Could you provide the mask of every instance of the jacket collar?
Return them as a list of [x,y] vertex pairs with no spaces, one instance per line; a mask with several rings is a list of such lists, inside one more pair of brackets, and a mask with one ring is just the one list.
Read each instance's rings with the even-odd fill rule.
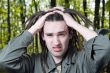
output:
[[70,65],[72,62],[74,64],[76,61],[76,57],[74,53],[72,57],[73,58],[66,57],[63,62],[68,65]]
[[56,67],[55,63],[50,53],[48,53],[47,62],[49,67],[47,71],[49,72],[56,68]]
[[76,63],[76,58],[77,58],[75,53],[74,55],[73,53],[72,62],[72,63]]
[[[50,72],[56,68],[55,62],[54,61],[50,53],[48,53],[47,61],[49,68],[48,67],[47,72]],[[76,55],[74,53],[73,56],[70,60],[67,56],[62,62],[63,66],[65,63],[65,65],[69,65],[73,63],[73,65],[76,61]]]

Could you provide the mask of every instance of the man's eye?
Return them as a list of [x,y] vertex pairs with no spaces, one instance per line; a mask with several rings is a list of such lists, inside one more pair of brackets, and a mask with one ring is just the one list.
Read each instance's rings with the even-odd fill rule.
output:
[[47,34],[47,36],[52,36],[52,34]]
[[65,36],[65,34],[61,33],[63,34],[58,34],[61,36]]

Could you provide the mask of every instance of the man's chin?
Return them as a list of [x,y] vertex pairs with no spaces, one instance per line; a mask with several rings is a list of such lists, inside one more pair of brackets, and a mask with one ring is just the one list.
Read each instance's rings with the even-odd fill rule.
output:
[[52,56],[57,57],[63,57],[63,54],[56,53]]

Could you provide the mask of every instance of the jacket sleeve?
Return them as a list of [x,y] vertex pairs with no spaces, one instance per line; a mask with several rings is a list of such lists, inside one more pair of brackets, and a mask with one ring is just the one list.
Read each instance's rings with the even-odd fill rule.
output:
[[34,37],[30,34],[32,33],[30,33],[26,30],[27,31],[23,31],[21,34],[10,41],[9,42],[7,46],[1,50],[0,55],[0,67],[5,67],[6,68],[15,71],[13,70],[17,71],[15,73],[18,71],[18,73],[19,73],[23,72],[22,68],[23,69],[25,70],[25,66],[24,67],[22,63],[24,63],[24,66],[25,64],[25,62],[29,62],[30,61],[26,61],[24,60],[29,58],[26,58],[29,56],[27,55],[26,54],[26,47],[32,42],[33,38]]
[[110,40],[108,35],[106,34],[109,33],[110,33],[110,29],[101,29],[97,31],[98,35],[99,36],[95,36],[97,37],[91,39],[85,43],[84,47],[87,55],[90,59],[94,61],[96,65],[100,66],[104,66],[106,64],[110,61]]

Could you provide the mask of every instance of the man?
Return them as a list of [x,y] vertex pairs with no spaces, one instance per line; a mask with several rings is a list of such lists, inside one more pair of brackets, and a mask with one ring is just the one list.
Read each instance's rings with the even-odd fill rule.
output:
[[[0,65],[7,68],[8,70],[13,72],[16,73],[99,73],[100,70],[107,64],[110,59],[109,53],[110,51],[110,45],[109,47],[110,42],[109,38],[106,36],[102,34],[98,34],[95,32],[83,26],[78,23],[75,17],[76,16],[74,13],[72,17],[71,11],[69,11],[63,8],[59,7],[55,7],[37,16],[36,15],[29,19],[26,24],[30,26],[29,28],[20,35],[15,38],[9,42],[9,44],[3,49],[1,54],[0,55]],[[35,55],[37,54],[34,54],[30,56],[26,54],[26,47],[32,42],[33,38],[34,35],[38,33],[40,33],[40,38],[42,50],[42,53]],[[84,38],[87,42],[84,45],[83,49],[79,51],[76,50],[78,49],[80,40],[78,40],[78,36],[77,35],[79,32]],[[99,33],[101,33],[102,29]]]

